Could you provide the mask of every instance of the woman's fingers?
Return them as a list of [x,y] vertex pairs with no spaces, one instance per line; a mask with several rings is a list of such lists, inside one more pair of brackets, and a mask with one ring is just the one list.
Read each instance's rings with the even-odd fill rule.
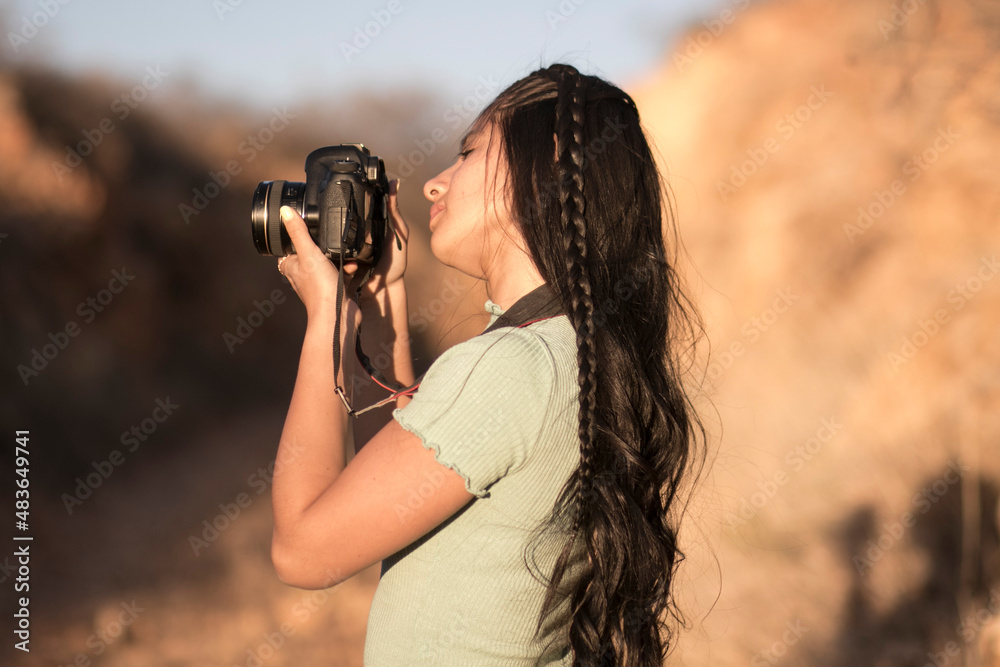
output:
[[325,317],[324,313],[335,303],[339,280],[336,268],[312,239],[305,223],[297,213],[289,207],[283,206],[280,210],[282,221],[296,251],[282,260],[282,272],[305,305],[310,317],[314,314]]
[[307,226],[298,213],[288,206],[282,206],[279,210],[282,222],[286,229],[292,242],[296,254],[301,255],[308,252],[309,245],[318,250],[309,233]]
[[[314,242],[304,221],[295,210],[287,206],[283,206],[279,209],[282,220],[292,242],[294,254],[289,257],[289,262],[284,265],[286,277],[290,275],[312,274],[318,272],[325,274],[334,266],[321,249]],[[345,262],[345,273],[349,272]]]
[[393,234],[385,236],[382,256],[378,265],[378,276],[368,288],[374,292],[400,280],[405,272],[409,229],[399,210],[398,198],[399,180],[394,178],[389,184],[389,216]]
[[[317,273],[326,276],[331,273],[336,273],[337,269],[323,251],[315,243],[306,224],[295,210],[287,206],[281,206],[280,215],[295,251],[281,265],[282,271],[302,298],[298,284],[305,275]],[[406,256],[409,228],[399,209],[398,197],[399,179],[393,179],[389,184],[389,210],[394,237],[384,239],[385,246],[378,267],[377,277],[373,278],[370,289],[376,290],[401,279],[406,267]],[[351,276],[359,275],[359,264],[355,261],[344,261],[343,274]],[[396,247],[397,236],[401,247]]]
[[[296,254],[300,257],[300,261],[317,262],[325,262],[329,261],[321,249],[315,244],[304,221],[295,210],[287,206],[281,206],[280,211],[281,218],[291,240]],[[358,266],[356,261],[344,261],[344,273],[350,275],[356,273]]]
[[405,244],[408,240],[408,236],[409,232],[407,224],[403,218],[399,208],[398,198],[399,180],[394,178],[390,183],[389,194],[389,198],[392,223],[401,240]]

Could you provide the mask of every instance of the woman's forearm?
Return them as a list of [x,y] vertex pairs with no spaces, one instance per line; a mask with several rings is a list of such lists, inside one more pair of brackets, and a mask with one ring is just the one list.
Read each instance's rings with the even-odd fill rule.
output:
[[[308,320],[294,390],[279,443],[272,488],[274,523],[272,558],[277,571],[299,582],[304,556],[317,539],[316,513],[323,513],[321,500],[336,492],[336,484],[346,465],[349,422],[347,408],[335,388],[340,384],[351,397],[356,364],[354,352],[358,305],[348,298],[343,304],[340,349],[342,363],[335,379],[333,352],[336,306],[344,276],[314,242],[303,219],[290,207],[281,207],[280,215],[297,252],[279,261],[279,270],[286,276],[307,309]],[[376,311],[368,313],[364,341],[368,350],[387,346],[387,370],[402,382],[412,381],[405,294],[401,278],[405,269],[405,247],[400,244],[389,248],[378,277],[384,286],[372,301]],[[389,194],[395,229],[405,241],[408,229],[399,215],[394,191]],[[367,398],[369,387],[360,386],[354,405]],[[367,441],[367,433],[362,429],[362,438]]]
[[[362,321],[361,330],[362,347],[374,367],[388,379],[407,387],[413,383],[414,376],[408,325],[407,299],[405,285],[401,280],[377,292],[375,296],[366,295],[361,298]],[[407,405],[409,397],[401,397],[396,401],[376,410],[370,411],[354,419],[353,432],[356,451],[361,449],[391,418],[392,409]],[[390,393],[374,382],[357,362],[354,366],[352,405],[356,408],[363,408],[387,397]],[[353,347],[353,340],[348,343]]]
[[[347,463],[346,449],[348,420],[346,408],[335,390],[333,359],[334,317],[325,313],[310,314],[303,343],[295,385],[279,444],[273,480],[272,496],[275,546],[297,540],[296,528],[309,508],[335,481]],[[407,386],[414,381],[407,322],[405,287],[400,282],[380,291],[377,297],[363,298],[362,346],[379,370],[390,379]],[[349,317],[343,316],[341,334],[343,363],[340,370],[341,386],[345,375],[351,380],[345,386],[354,407],[360,408],[387,397],[389,393],[373,382],[354,359],[355,328]],[[398,405],[391,403],[354,419],[353,427],[356,449],[360,448],[391,419],[391,411]],[[409,399],[401,397],[397,403],[400,408]]]
[[[274,472],[272,494],[276,538],[285,531],[293,531],[297,521],[307,509],[334,481],[345,466],[345,444],[348,419],[345,406],[336,394],[332,353],[334,329],[333,316],[311,317],[305,334],[293,393],[279,443]],[[353,327],[348,325],[345,316],[342,320],[342,340],[353,340]]]

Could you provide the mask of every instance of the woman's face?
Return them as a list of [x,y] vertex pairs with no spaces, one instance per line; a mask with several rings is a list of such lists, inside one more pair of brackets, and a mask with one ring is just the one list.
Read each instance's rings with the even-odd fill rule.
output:
[[431,249],[434,255],[442,262],[476,278],[488,278],[489,271],[501,257],[511,234],[517,234],[502,190],[507,174],[505,161],[501,159],[499,135],[490,123],[480,130],[470,133],[463,142],[462,151],[451,166],[424,184],[424,196],[433,203],[430,212]]

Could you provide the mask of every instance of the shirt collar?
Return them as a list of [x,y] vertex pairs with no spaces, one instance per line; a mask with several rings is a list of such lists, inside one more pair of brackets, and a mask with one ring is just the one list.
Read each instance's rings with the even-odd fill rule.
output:
[[490,320],[487,326],[491,326],[496,320],[504,312],[502,308],[491,300],[487,299],[484,308],[490,315]]

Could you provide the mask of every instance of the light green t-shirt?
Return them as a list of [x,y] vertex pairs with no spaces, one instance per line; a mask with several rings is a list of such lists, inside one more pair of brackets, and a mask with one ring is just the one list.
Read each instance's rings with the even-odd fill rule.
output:
[[[575,334],[566,316],[560,316],[519,328],[506,327],[474,338],[448,349],[430,367],[412,401],[392,416],[435,452],[436,459],[465,478],[467,489],[477,497],[430,533],[382,562],[381,576],[369,614],[364,656],[365,667],[410,665],[478,667],[533,667],[550,639],[559,638],[540,665],[571,665],[567,639],[569,602],[565,599],[534,638],[546,586],[532,577],[522,557],[533,529],[547,518],[563,486],[579,463],[578,416],[578,380]],[[568,535],[564,532],[547,533],[534,555],[538,567],[548,578]],[[561,588],[576,579],[583,554],[579,539]],[[501,312],[498,306],[487,301],[492,323]],[[433,494],[432,479],[419,493]],[[417,507],[422,500],[417,494],[410,500]]]

